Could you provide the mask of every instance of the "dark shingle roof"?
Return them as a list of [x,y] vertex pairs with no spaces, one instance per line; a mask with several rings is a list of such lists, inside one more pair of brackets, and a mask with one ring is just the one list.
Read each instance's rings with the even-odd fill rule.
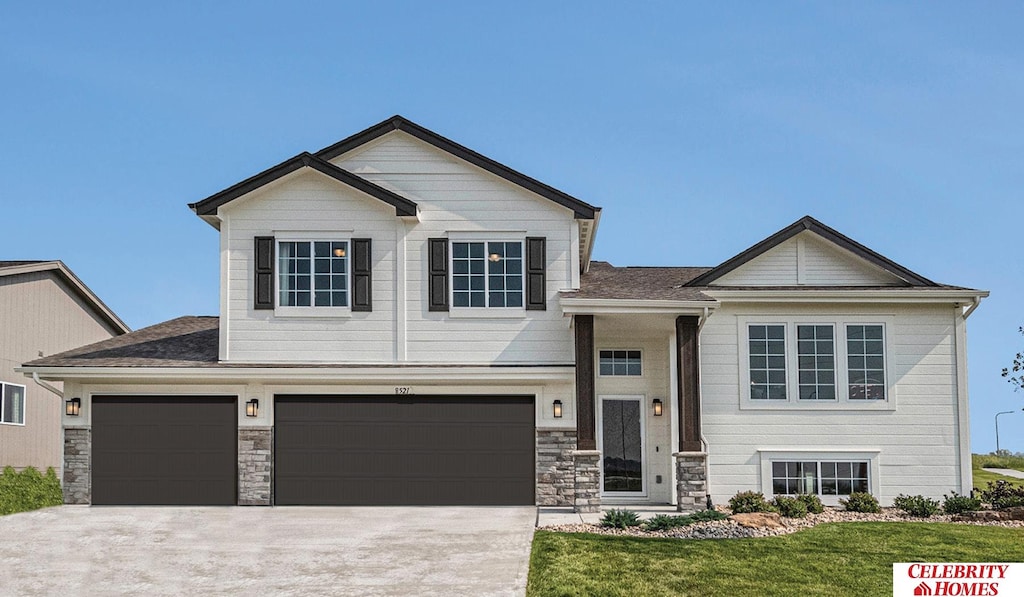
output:
[[617,267],[603,261],[592,261],[589,270],[581,276],[581,288],[577,291],[569,291],[561,293],[564,298],[642,300],[706,301],[714,300],[702,293],[700,288],[683,286],[691,280],[712,269],[708,267]]
[[197,367],[216,366],[218,360],[219,318],[211,316],[202,317],[185,316],[89,345],[31,361],[25,366],[34,367]]
[[33,264],[44,263],[47,261],[41,260],[14,260],[12,261],[0,261],[0,269],[11,267],[15,267]]

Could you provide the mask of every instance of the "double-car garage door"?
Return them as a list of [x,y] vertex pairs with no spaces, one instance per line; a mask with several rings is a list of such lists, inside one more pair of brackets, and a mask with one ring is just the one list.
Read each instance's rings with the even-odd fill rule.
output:
[[[275,401],[274,456],[274,492],[277,505],[532,505],[534,501],[534,405],[533,396],[302,396],[278,396]],[[237,405],[235,397],[93,397],[93,504],[235,504],[237,497]]]

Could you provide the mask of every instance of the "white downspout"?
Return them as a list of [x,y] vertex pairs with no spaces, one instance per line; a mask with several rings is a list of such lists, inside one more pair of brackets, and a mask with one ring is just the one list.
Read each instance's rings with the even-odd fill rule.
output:
[[33,372],[32,377],[33,381],[38,385],[46,389],[52,393],[56,395],[62,399],[65,398],[63,392],[57,389],[53,386],[45,382],[40,379],[37,372]]

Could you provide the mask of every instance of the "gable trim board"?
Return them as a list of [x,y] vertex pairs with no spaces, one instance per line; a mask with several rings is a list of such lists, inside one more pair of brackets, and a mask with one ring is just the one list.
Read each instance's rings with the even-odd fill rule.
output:
[[709,271],[688,282],[686,286],[708,286],[726,274],[733,271],[786,241],[805,231],[809,231],[893,275],[901,279],[908,285],[913,286],[936,287],[938,284],[904,267],[816,220],[810,216],[805,216],[796,222],[763,240]]
[[310,168],[381,201],[393,206],[398,217],[415,217],[417,213],[416,203],[337,166],[313,154],[304,152],[228,188],[189,206],[200,217],[215,217],[220,207],[302,168]]

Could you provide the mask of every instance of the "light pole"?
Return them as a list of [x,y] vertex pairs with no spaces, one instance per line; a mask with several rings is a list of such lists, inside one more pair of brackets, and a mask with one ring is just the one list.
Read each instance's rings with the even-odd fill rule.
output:
[[996,414],[995,417],[996,446],[996,453],[998,454],[1000,451],[999,437],[999,433],[998,416],[1005,414],[1011,414],[1017,411],[1004,411]]

